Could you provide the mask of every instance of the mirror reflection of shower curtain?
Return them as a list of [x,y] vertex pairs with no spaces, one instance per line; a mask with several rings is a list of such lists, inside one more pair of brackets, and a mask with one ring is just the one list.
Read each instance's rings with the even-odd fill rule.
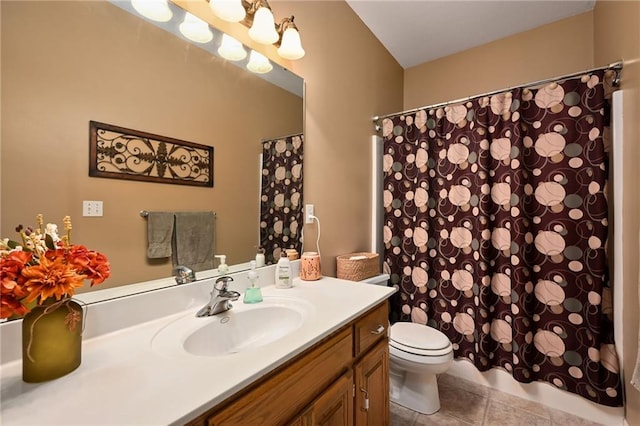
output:
[[301,232],[303,225],[303,201],[302,197],[303,185],[303,133],[284,137],[276,138],[263,141],[261,176],[260,217],[260,246],[264,249],[266,264],[276,263],[282,249],[295,249],[301,254],[302,248]]

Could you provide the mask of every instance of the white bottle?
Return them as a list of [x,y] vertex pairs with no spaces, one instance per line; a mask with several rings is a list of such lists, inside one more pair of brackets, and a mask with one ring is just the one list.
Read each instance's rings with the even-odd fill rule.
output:
[[290,260],[288,259],[284,250],[283,250],[276,266],[275,271],[275,287],[281,289],[292,288],[292,282]]
[[217,268],[219,273],[222,274],[226,274],[228,271],[228,266],[226,263],[226,255],[215,255],[215,257],[220,259],[220,263]]
[[256,254],[255,259],[256,267],[261,267],[265,266],[265,257],[264,250],[262,247],[258,247],[258,250]]

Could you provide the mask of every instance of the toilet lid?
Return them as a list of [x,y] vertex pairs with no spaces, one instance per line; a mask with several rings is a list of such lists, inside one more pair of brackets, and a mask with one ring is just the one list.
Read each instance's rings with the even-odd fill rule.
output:
[[400,322],[392,325],[390,329],[390,345],[407,352],[427,355],[437,351],[439,353],[445,350],[450,351],[451,343],[446,335],[432,327],[410,322]]

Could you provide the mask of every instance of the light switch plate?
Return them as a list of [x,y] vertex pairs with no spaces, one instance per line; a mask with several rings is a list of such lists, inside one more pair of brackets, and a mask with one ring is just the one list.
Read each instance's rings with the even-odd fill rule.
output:
[[83,201],[83,216],[88,217],[99,217],[103,216],[103,201]]
[[312,204],[306,204],[305,207],[305,224],[309,224],[313,223],[314,209],[314,205]]

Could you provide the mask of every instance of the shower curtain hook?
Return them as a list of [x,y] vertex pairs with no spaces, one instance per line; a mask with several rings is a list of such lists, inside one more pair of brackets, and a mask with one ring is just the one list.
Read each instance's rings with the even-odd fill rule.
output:
[[375,123],[375,127],[376,133],[380,132],[381,128],[379,118],[378,116],[374,117],[373,118],[373,122]]
[[612,81],[612,86],[614,87],[618,87],[620,86],[621,76],[620,77],[621,70],[619,69],[613,69],[615,75]]

